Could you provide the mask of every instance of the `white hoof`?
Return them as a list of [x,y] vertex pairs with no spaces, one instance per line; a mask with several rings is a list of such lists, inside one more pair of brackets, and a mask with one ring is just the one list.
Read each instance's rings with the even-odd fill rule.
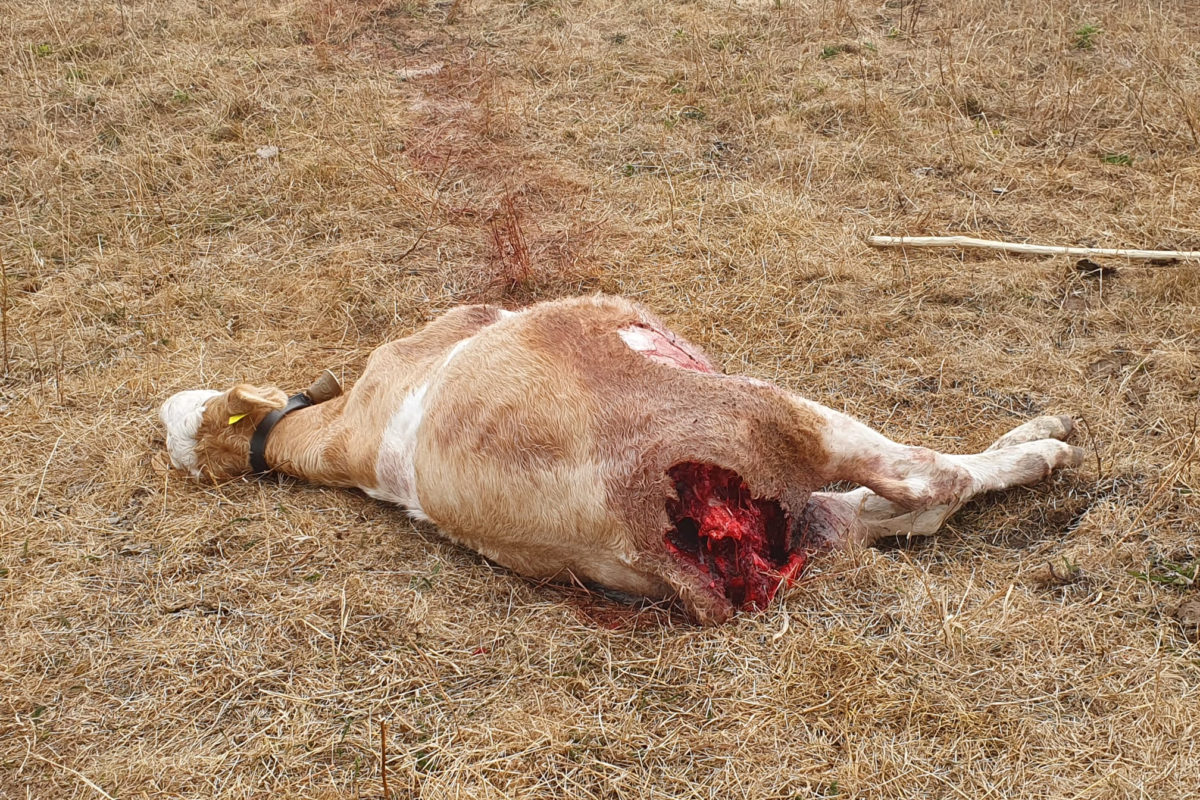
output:
[[1074,423],[1071,417],[1066,415],[1044,416],[1033,419],[1010,431],[1001,437],[987,449],[994,450],[1044,439],[1065,440],[1072,432],[1074,428]]

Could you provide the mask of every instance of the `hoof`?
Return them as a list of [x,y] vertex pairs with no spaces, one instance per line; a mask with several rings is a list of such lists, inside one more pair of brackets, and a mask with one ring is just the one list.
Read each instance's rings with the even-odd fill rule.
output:
[[1070,416],[1065,415],[1039,417],[1025,423],[1002,436],[988,449],[993,450],[1045,439],[1066,440],[1074,430],[1074,421]]

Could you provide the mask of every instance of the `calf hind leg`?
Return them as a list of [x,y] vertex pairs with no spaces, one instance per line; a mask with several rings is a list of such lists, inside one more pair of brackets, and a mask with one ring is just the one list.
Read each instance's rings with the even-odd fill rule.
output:
[[1083,452],[1060,441],[1070,435],[1074,425],[1068,416],[1045,416],[1029,421],[1001,437],[982,454],[953,457],[920,448],[908,448],[888,442],[892,447],[918,454],[909,465],[902,459],[865,468],[864,487],[844,493],[814,492],[805,514],[811,535],[835,547],[854,543],[869,544],[883,537],[901,535],[926,535],[935,533],[960,506],[979,493],[1037,482],[1058,467],[1079,465]]
[[[1001,439],[996,448],[972,455],[948,455],[927,448],[900,445],[854,419],[808,401],[797,400],[824,417],[821,434],[828,458],[826,470],[830,480],[845,480],[866,486],[879,495],[910,510],[922,510],[942,505],[954,505],[978,493],[1036,482],[1057,468],[1078,465],[1083,452],[1053,437],[1069,434],[1067,422],[1061,417],[1042,418],[1021,426]],[[1049,433],[1052,438],[1027,439]]]

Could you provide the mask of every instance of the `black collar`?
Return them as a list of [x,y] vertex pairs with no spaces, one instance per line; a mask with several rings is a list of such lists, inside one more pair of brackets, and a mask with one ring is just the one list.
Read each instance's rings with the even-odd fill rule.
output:
[[289,398],[287,403],[284,407],[271,412],[257,425],[250,442],[249,456],[251,468],[254,473],[262,474],[271,471],[265,457],[265,448],[269,434],[278,422],[291,412],[314,405],[312,401],[305,393],[299,393]]

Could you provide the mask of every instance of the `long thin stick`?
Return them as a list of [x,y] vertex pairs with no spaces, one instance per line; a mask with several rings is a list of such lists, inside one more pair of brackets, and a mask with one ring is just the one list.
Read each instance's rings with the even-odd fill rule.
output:
[[382,794],[383,800],[390,800],[390,794],[388,790],[386,741],[387,737],[387,724],[386,720],[380,720],[380,759],[382,782]]
[[1023,253],[1081,256],[1105,256],[1147,260],[1200,260],[1200,251],[1145,250],[1042,245],[987,240],[963,236],[870,236],[867,243],[879,247],[945,247],[974,248]]

